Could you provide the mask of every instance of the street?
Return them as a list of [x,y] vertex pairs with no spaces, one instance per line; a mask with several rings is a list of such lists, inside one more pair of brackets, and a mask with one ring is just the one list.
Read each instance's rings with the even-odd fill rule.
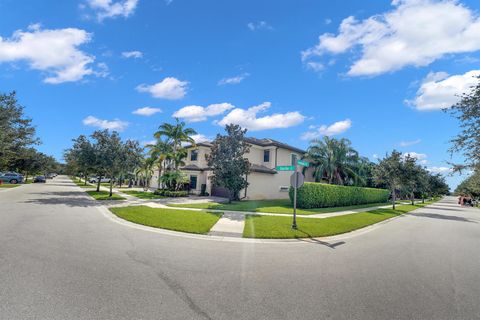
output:
[[132,228],[109,220],[96,208],[102,204],[91,199],[64,175],[43,184],[31,184],[8,190],[0,190],[0,319],[289,319],[480,319],[480,210],[458,206],[454,196],[376,227],[367,232],[344,236],[341,240],[283,243],[249,243],[216,241],[169,236]]

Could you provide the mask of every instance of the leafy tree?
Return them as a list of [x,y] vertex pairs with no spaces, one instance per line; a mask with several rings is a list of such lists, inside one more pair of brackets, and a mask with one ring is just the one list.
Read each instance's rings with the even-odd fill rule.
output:
[[445,180],[445,177],[443,176],[439,173],[435,174],[429,174],[428,179],[428,185],[430,196],[437,196],[449,194],[450,190],[448,185]]
[[212,171],[211,181],[216,186],[223,187],[229,190],[229,203],[233,200],[239,200],[239,195],[240,191],[248,186],[246,178],[250,170],[250,162],[244,157],[245,153],[249,152],[249,146],[245,140],[245,133],[248,131],[237,125],[231,124],[225,127],[226,135],[217,134],[216,139],[213,141],[210,154],[207,157],[207,162]]
[[140,145],[138,141],[132,140],[128,140],[124,143],[121,158],[122,156],[121,163],[121,175],[118,180],[120,188],[122,183],[123,177],[127,176],[130,182],[134,175],[135,169],[141,165],[143,158],[143,149]]
[[[107,177],[110,178],[109,195],[111,197],[113,193],[113,184],[115,177],[117,177],[122,170],[123,164],[123,157],[124,147],[118,132],[114,131],[111,134],[108,130],[96,131],[91,135],[95,142],[94,147],[96,155],[96,163],[101,172],[104,172]],[[97,190],[99,190],[100,182],[100,178],[97,184]]]
[[312,141],[310,146],[307,151],[306,157],[311,161],[314,168],[314,177],[317,182],[324,180],[330,184],[347,185],[360,185],[365,184],[365,178],[358,171],[360,163],[360,158],[358,152],[351,147],[351,142],[347,139],[343,139],[339,140],[326,136],[321,140],[316,139]]
[[454,170],[457,171],[468,168],[473,169],[480,169],[480,85],[480,81],[471,91],[470,93],[465,93],[461,96],[461,100],[450,108],[444,110],[459,120],[461,130],[459,134],[451,140],[452,145],[450,149],[452,153],[458,152],[464,155],[466,159],[466,164],[458,165],[454,165]]
[[479,171],[475,171],[474,173],[459,184],[455,190],[455,194],[460,195],[468,195],[472,197],[476,198],[480,197],[480,173]]
[[401,183],[406,189],[409,194],[412,205],[414,205],[414,199],[415,199],[414,195],[421,183],[421,179],[422,169],[417,163],[417,159],[413,157],[408,154],[406,154],[401,167]]
[[68,161],[75,161],[76,166],[78,171],[80,170],[85,180],[84,184],[87,185],[88,174],[92,171],[96,170],[96,157],[95,148],[86,136],[81,135],[77,138],[72,140],[74,142],[73,146],[64,153],[64,158]]
[[394,211],[396,207],[396,190],[401,186],[402,180],[403,167],[402,162],[402,154],[395,150],[389,155],[387,154],[385,158],[380,161],[374,170],[374,174],[375,180],[379,183],[384,183],[388,186],[391,191],[392,199],[392,204]]
[[16,97],[16,93],[14,91],[8,94],[0,94],[0,170],[12,168],[12,162],[19,158],[19,155],[24,148],[39,143],[39,139],[35,137],[35,128],[32,124],[32,120],[24,116],[24,107],[19,104]]
[[157,160],[155,157],[149,156],[151,157],[143,158],[136,170],[137,177],[138,176],[139,176],[142,182],[144,190],[147,191],[150,183],[151,178],[153,174],[155,165]]

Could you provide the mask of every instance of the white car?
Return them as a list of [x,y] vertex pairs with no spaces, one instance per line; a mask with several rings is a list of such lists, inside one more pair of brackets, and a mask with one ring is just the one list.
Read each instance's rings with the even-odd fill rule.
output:
[[[100,183],[109,183],[111,179],[109,178],[101,177],[100,179]],[[89,182],[92,183],[98,183],[98,177],[92,177],[94,178],[90,178]]]

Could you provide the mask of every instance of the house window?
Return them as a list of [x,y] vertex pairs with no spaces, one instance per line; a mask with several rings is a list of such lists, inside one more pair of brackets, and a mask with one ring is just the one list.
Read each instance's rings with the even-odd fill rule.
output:
[[293,166],[297,164],[297,155],[295,154],[291,154],[291,165]]
[[264,162],[270,162],[270,150],[264,150],[263,161]]
[[197,161],[198,157],[198,150],[191,150],[191,155],[190,160],[193,161]]
[[192,176],[194,175],[190,176],[190,189],[197,189],[197,176]]

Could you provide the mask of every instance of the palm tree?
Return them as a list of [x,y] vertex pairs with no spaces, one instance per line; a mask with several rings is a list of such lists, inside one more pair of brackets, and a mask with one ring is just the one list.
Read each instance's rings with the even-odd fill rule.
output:
[[316,139],[312,141],[310,147],[308,148],[306,158],[310,159],[314,168],[314,177],[317,182],[325,180],[330,184],[346,185],[358,183],[359,179],[361,180],[361,176],[357,172],[356,168],[359,162],[359,155],[357,151],[351,147],[351,142],[347,139],[343,139],[339,140],[325,136],[322,140]]
[[173,154],[172,153],[172,145],[166,141],[158,138],[155,144],[146,146],[150,149],[149,152],[150,156],[157,159],[158,173],[158,190],[161,186],[161,177],[162,171],[165,166],[166,161],[172,158]]
[[153,171],[155,164],[156,166],[157,159],[154,157],[149,157],[143,159],[140,166],[137,169],[135,173],[143,178],[143,187],[144,191],[148,190],[150,180],[154,170]]
[[[185,122],[180,122],[178,118],[176,118],[176,124],[163,123],[159,128],[159,130],[154,134],[155,138],[159,139],[162,137],[166,137],[168,142],[172,144],[172,152],[175,157],[180,149],[182,149],[182,143],[184,142],[189,143],[195,146],[195,142],[192,136],[198,133],[194,129],[190,128],[186,128]],[[178,170],[178,162],[175,162],[175,170]]]

